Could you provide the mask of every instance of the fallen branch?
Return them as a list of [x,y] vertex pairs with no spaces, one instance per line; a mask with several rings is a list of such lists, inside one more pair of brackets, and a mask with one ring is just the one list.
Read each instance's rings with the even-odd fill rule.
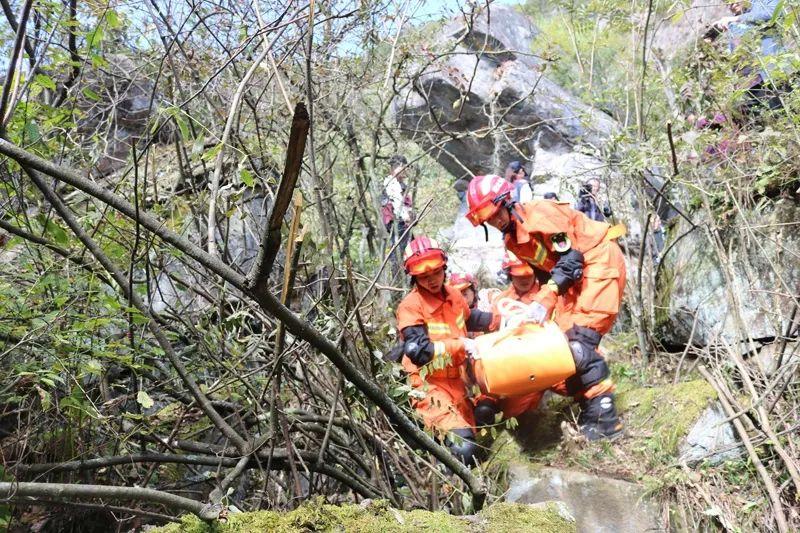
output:
[[71,498],[84,499],[107,499],[159,503],[171,508],[193,513],[204,521],[213,521],[218,518],[221,507],[204,504],[198,501],[157,490],[137,487],[126,487],[99,485],[89,485],[54,483],[11,482],[0,482],[0,500],[18,500],[23,497],[36,498],[45,498],[59,501]]
[[255,264],[248,276],[248,286],[254,290],[262,290],[266,285],[281,243],[281,229],[284,217],[292,198],[300,172],[304,152],[310,124],[309,115],[303,103],[298,103],[295,108],[290,133],[283,175],[275,197],[268,222],[263,234],[261,244]]

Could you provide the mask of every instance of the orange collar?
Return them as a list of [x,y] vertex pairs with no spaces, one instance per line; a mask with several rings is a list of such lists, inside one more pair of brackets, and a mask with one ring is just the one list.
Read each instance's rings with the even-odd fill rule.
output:
[[[440,294],[434,294],[417,286],[414,288],[423,304],[426,312],[430,313],[434,313],[448,301],[453,299],[456,291],[445,283]],[[461,298],[460,291],[457,295]]]

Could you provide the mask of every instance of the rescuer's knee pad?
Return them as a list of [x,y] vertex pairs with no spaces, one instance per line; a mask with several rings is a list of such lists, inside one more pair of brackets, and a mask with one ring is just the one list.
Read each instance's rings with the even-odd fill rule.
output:
[[568,392],[574,394],[599,383],[610,375],[610,370],[604,358],[596,351],[602,336],[592,329],[576,325],[569,329],[566,333],[575,364],[576,374],[566,380]]

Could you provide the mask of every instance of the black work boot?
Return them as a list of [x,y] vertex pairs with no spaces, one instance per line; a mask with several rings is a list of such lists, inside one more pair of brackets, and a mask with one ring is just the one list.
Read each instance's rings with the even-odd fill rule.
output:
[[463,463],[469,467],[476,466],[482,459],[481,449],[475,440],[474,431],[470,428],[460,428],[451,430],[451,435],[447,436],[446,443],[451,452]]
[[495,401],[487,399],[483,399],[477,403],[474,409],[474,416],[477,428],[490,426],[494,424],[497,413],[499,412],[498,407]]
[[584,399],[580,401],[580,405],[581,411],[578,418],[578,424],[584,436],[590,441],[595,441],[603,439],[614,440],[623,435],[623,426],[617,414],[614,402],[614,395],[609,393],[589,399]]

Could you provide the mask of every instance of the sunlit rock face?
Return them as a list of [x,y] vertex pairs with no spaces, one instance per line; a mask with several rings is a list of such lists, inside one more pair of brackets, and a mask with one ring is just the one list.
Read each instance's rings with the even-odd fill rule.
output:
[[[792,200],[777,201],[773,207],[744,212],[742,218],[734,220],[720,234],[728,260],[727,264],[721,263],[714,245],[704,227],[706,222],[700,213],[693,213],[696,229],[681,219],[674,229],[672,250],[666,255],[658,280],[658,296],[655,334],[669,345],[691,344],[702,347],[722,342],[743,353],[749,350],[748,336],[757,346],[769,345],[792,329],[788,325],[796,301],[791,295],[800,282],[800,263],[796,260],[800,242],[795,226],[800,214],[800,207]],[[758,229],[751,234],[741,230],[753,221],[758,220]]]
[[[545,63],[531,50],[537,31],[529,18],[508,7],[497,6],[480,12],[469,26],[463,18],[455,19],[445,26],[437,43],[431,46],[428,57],[410,67],[405,73],[412,81],[393,103],[395,118],[403,133],[431,151],[432,155],[455,176],[502,173],[506,164],[513,160],[521,160],[532,175],[541,177],[537,182],[556,176],[570,177],[580,182],[597,173],[603,165],[599,160],[583,153],[593,154],[604,145],[618,128],[614,120],[604,113],[581,102],[547,77]],[[554,192],[568,193],[568,186]]]

